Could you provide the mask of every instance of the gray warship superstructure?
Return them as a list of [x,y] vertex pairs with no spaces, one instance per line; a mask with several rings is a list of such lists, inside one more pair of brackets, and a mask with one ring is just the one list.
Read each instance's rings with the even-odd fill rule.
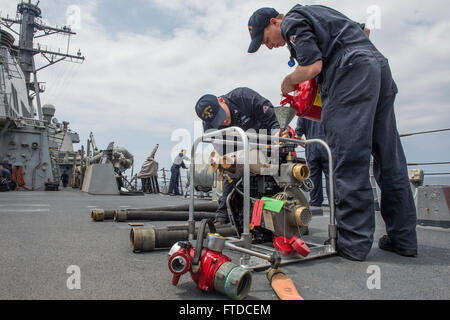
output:
[[[41,106],[40,94],[44,92],[44,86],[38,82],[37,75],[38,71],[64,60],[80,63],[85,60],[80,51],[75,55],[43,50],[40,45],[34,46],[34,38],[57,34],[61,34],[70,36],[75,34],[69,27],[57,28],[44,25],[41,21],[41,11],[37,4],[32,4],[31,0],[27,2],[23,1],[17,5],[17,15],[15,19],[1,17],[0,22],[0,162],[10,167],[18,188],[28,190],[41,190],[51,185],[58,186],[62,172],[71,173],[76,165],[80,164],[81,156],[80,152],[74,152],[73,143],[80,143],[78,134],[69,130],[69,123],[65,121],[61,123],[54,117],[56,108],[49,104]],[[39,54],[43,56],[47,64],[36,69],[34,57]],[[18,45],[14,45],[15,39],[14,34],[18,36]],[[20,32],[15,31],[14,26],[20,26]]]

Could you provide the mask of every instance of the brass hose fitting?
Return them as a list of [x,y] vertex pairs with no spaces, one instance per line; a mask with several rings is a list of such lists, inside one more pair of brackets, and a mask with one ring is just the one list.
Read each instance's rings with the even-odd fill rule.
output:
[[92,221],[94,221],[98,222],[106,220],[110,220],[114,219],[114,210],[95,209],[91,211],[91,217]]
[[309,178],[310,176],[310,171],[309,167],[305,164],[297,164],[293,167],[292,172],[292,173],[294,177],[297,181],[301,182]]
[[136,253],[149,251],[153,251],[155,248],[155,230],[151,227],[136,227],[131,229],[130,236],[130,247],[132,251]]
[[312,213],[308,208],[299,206],[301,207],[297,207],[294,214],[295,216],[295,221],[298,226],[303,227],[307,227],[310,223],[312,219]]
[[98,210],[92,210],[91,215],[91,219],[94,221],[103,221],[104,219],[104,210],[100,209],[96,209]]

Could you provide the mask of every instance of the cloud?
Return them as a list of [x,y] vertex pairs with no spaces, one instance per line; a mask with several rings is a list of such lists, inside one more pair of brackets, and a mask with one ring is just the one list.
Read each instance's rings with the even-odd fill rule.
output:
[[[43,102],[56,105],[58,118],[71,122],[72,128],[80,133],[83,142],[87,139],[90,131],[94,131],[99,147],[105,148],[110,141],[116,141],[135,155],[137,168],[141,165],[156,143],[162,144],[158,154],[161,166],[170,167],[172,148],[179,142],[170,140],[171,133],[179,127],[193,132],[193,121],[197,119],[193,109],[198,98],[205,93],[224,94],[239,86],[246,86],[256,90],[275,104],[280,104],[280,82],[291,70],[287,65],[289,54],[287,49],[271,50],[263,49],[252,55],[247,54],[249,39],[247,21],[253,11],[264,6],[274,6],[274,2],[251,0],[247,1],[159,0],[147,1],[139,0],[129,1],[122,12],[114,11],[115,5],[107,6],[108,1],[70,1],[42,0],[43,16],[52,23],[64,24],[68,5],[78,5],[81,10],[81,29],[70,40],[70,50],[76,53],[79,47],[87,59],[82,65],[60,64],[42,71],[38,80],[47,82],[47,92],[42,95]],[[445,127],[450,123],[449,100],[450,25],[446,16],[447,1],[439,0],[433,1],[424,6],[422,1],[377,1],[381,14],[381,29],[372,31],[371,40],[389,59],[395,79],[400,89],[396,107],[399,130],[408,132]],[[319,2],[340,10],[355,21],[365,22],[369,16],[367,9],[373,1],[359,1],[341,0]],[[142,19],[151,6],[161,15],[160,19],[147,19],[148,29],[142,30],[142,20],[136,21],[136,28],[130,23],[133,8],[144,10],[136,16]],[[66,49],[66,38],[59,36],[39,39],[55,49]],[[450,158],[450,144],[445,141],[436,141],[436,152],[443,160]],[[291,1],[276,1],[276,8],[281,12],[286,12],[296,3]],[[15,15],[15,6],[3,0],[1,7]],[[408,145],[407,156],[426,158]],[[126,28],[119,27],[124,21],[128,22]],[[319,1],[306,1],[305,4],[315,4]],[[176,22],[174,16],[180,17]]]

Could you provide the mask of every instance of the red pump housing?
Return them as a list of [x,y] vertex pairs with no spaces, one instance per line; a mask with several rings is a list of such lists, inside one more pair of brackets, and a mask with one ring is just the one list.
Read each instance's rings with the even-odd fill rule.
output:
[[198,289],[202,291],[217,291],[226,294],[232,299],[241,300],[246,298],[250,289],[251,283],[251,276],[250,272],[232,263],[230,258],[218,251],[207,248],[202,248],[201,255],[197,265],[194,265],[196,248],[187,242],[179,242],[179,249],[171,255],[169,259],[168,266],[173,275],[172,280],[172,285],[177,285],[181,276],[189,271],[192,278],[196,284]]

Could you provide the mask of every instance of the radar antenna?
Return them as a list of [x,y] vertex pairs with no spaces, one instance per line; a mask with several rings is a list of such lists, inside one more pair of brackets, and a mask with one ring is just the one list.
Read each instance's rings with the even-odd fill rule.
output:
[[[47,67],[55,64],[61,61],[66,60],[77,63],[82,63],[86,59],[79,50],[77,54],[69,54],[70,36],[75,34],[68,25],[61,28],[48,26],[44,25],[41,20],[42,11],[38,6],[40,1],[33,5],[30,0],[26,2],[23,0],[17,5],[17,14],[16,19],[4,18],[0,17],[0,24],[19,36],[18,57],[20,66],[24,74],[27,87],[29,100],[31,106],[34,96],[36,97],[39,120],[42,120],[42,112],[39,93],[45,92],[43,88],[39,86],[37,79],[37,72]],[[68,40],[66,53],[44,50],[40,45],[34,46],[34,39],[55,34],[61,34],[68,35]],[[34,56],[39,53],[48,63],[40,68],[36,69],[34,61]],[[12,28],[13,25],[20,25],[20,34]],[[35,81],[31,81],[31,75],[32,73]]]

